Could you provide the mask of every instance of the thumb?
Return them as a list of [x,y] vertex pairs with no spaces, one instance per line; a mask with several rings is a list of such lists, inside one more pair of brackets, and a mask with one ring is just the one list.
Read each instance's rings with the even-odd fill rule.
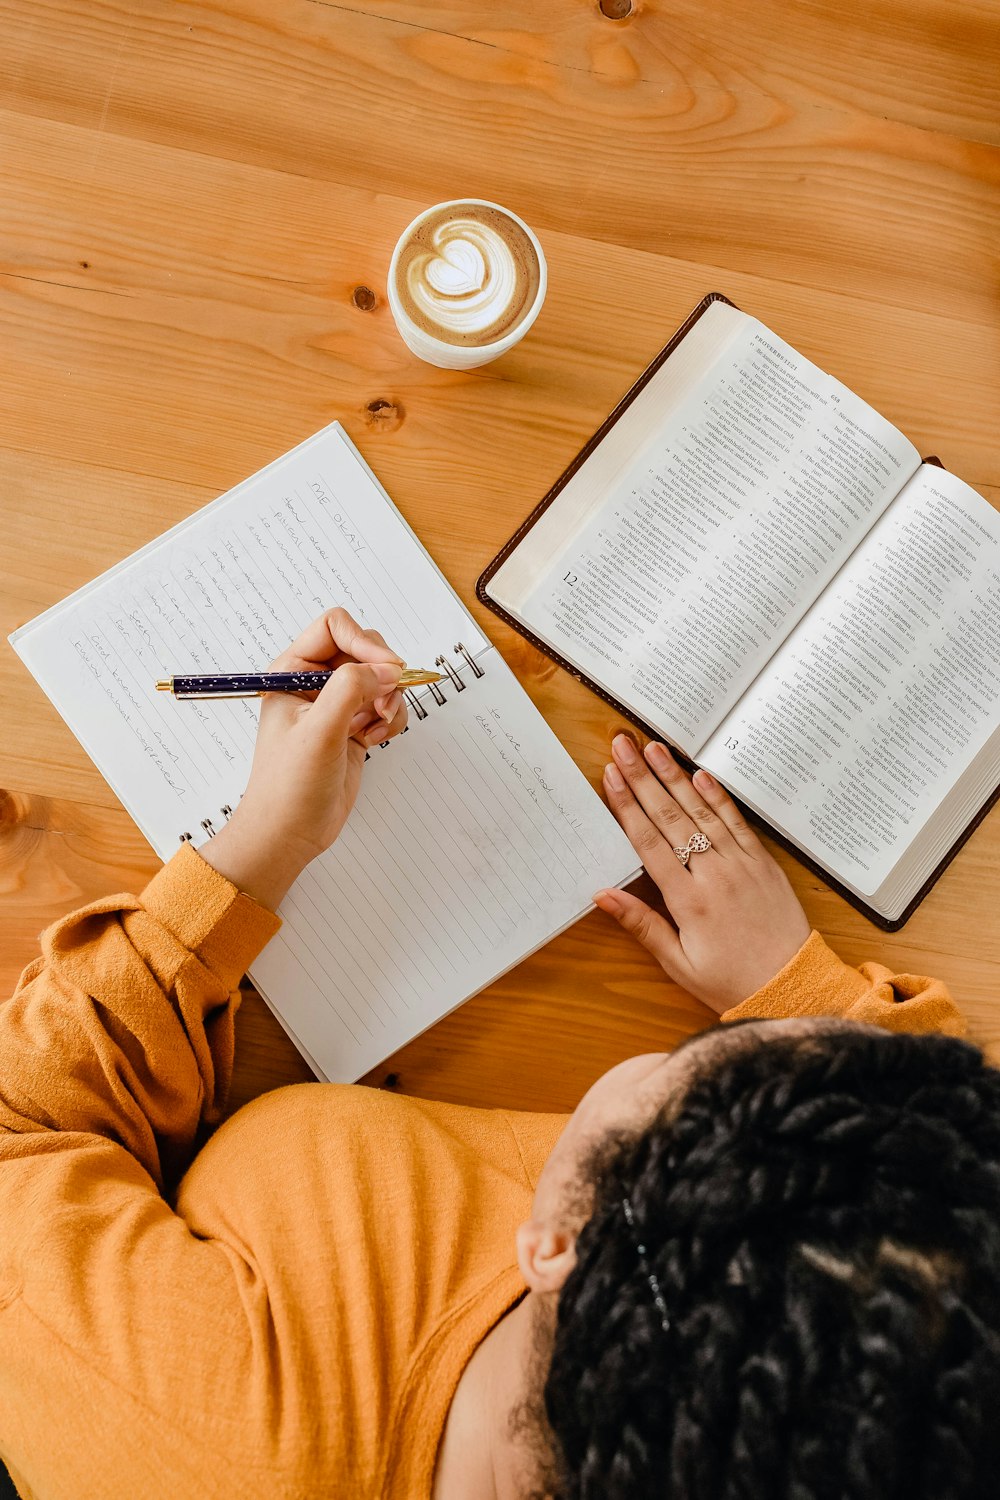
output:
[[671,978],[683,984],[685,965],[683,951],[678,935],[669,922],[638,898],[619,889],[598,891],[594,897],[594,902],[601,910],[614,917],[620,925],[650,951]]
[[402,663],[364,663],[350,662],[337,667],[319,693],[310,711],[325,733],[333,737],[342,736],[346,741],[353,719],[364,709],[372,710],[368,716],[375,717],[373,706],[375,698],[392,691],[398,683],[402,669]]

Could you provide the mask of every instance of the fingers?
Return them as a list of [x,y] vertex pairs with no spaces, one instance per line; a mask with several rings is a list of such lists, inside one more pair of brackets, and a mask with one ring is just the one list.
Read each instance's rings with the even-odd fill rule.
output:
[[397,664],[383,662],[372,664],[349,662],[337,667],[316,698],[309,713],[315,717],[318,726],[331,738],[348,737],[359,713],[366,713],[368,722],[376,716],[375,701],[380,698],[390,699],[399,677],[400,668]]
[[[697,769],[694,778],[694,784],[706,802],[725,826],[731,839],[747,854],[756,859],[767,856],[767,852],[754,831],[750,826],[735,802],[713,776],[705,769]],[[716,836],[706,827],[706,831],[715,844]]]
[[349,729],[349,736],[356,739],[367,749],[376,744],[382,744],[401,733],[407,727],[408,715],[402,693],[395,691],[387,697],[384,710],[378,710],[380,716],[373,721],[370,713],[363,710],[354,716]]
[[672,845],[646,813],[634,795],[617,764],[610,764],[605,768],[604,789],[609,806],[622,827],[647,870],[659,887],[670,909],[683,902],[691,878],[674,853]]
[[342,652],[359,661],[375,664],[388,661],[396,663],[401,669],[404,665],[403,659],[389,647],[382,635],[374,629],[363,629],[344,608],[333,608],[323,616],[329,636],[336,651]]
[[[382,635],[373,629],[364,630],[345,609],[338,607],[329,610],[308,626],[290,647],[275,660],[271,669],[278,671],[296,671],[319,667],[337,667],[346,662],[357,661],[374,665],[389,662],[404,666],[402,659],[389,648]],[[387,713],[388,692],[377,697],[374,704],[375,712],[390,719],[396,711]],[[394,688],[398,679],[398,673],[388,686]]]
[[645,746],[644,755],[658,782],[696,828],[704,832],[710,839],[714,849],[723,856],[737,854],[737,849],[732,832],[708,797],[701,795],[701,783],[692,784],[692,780],[678,763],[666,746],[657,742],[651,742]]
[[309,625],[291,645],[273,664],[273,670],[296,670],[296,666],[286,665],[286,658],[312,667],[331,665],[340,653],[361,662],[374,663],[391,661],[403,666],[403,661],[387,644],[379,632],[364,628],[343,608],[337,607],[326,611]]
[[[698,829],[694,821],[666,787],[658,775],[654,775],[630,737],[619,733],[612,742],[612,751],[617,765],[646,816],[655,826],[671,848],[685,844]],[[687,781],[683,773],[677,768],[680,779]]]
[[670,977],[680,983],[684,983],[687,971],[683,950],[677,933],[667,920],[655,912],[644,902],[629,893],[617,889],[600,891],[594,895],[595,904],[618,921],[620,925],[650,951]]

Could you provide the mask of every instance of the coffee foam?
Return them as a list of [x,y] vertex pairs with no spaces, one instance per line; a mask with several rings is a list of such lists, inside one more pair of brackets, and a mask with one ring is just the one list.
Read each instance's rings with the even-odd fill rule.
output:
[[461,203],[423,221],[400,249],[396,270],[396,287],[402,307],[415,324],[431,336],[452,344],[483,345],[496,341],[514,329],[533,306],[540,282],[539,261],[531,240],[518,223],[500,210]]

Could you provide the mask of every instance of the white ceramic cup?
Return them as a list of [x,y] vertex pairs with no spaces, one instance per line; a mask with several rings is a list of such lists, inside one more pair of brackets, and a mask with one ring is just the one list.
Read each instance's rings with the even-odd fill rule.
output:
[[[516,214],[502,205],[486,200],[471,198],[461,198],[436,204],[420,213],[399,236],[390,261],[387,286],[388,302],[399,333],[407,347],[422,360],[441,368],[461,370],[476,368],[492,361],[515,346],[531,328],[544,302],[547,285],[547,267],[545,257],[537,237],[528,225]],[[487,344],[459,345],[434,337],[415,324],[402,306],[396,288],[396,271],[402,248],[419,226],[430,216],[463,204],[477,205],[497,210],[518,224],[533,244],[539,267],[539,285],[533,302],[520,322],[502,337]]]

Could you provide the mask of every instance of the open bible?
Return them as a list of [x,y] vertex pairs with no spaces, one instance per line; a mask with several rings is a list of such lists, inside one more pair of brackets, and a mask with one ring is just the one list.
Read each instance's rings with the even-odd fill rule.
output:
[[996,797],[1000,775],[1000,514],[963,481],[920,456],[906,437],[862,399],[717,293],[698,307],[479,580],[479,597],[645,729],[706,769],[877,924],[892,931],[903,923]]

